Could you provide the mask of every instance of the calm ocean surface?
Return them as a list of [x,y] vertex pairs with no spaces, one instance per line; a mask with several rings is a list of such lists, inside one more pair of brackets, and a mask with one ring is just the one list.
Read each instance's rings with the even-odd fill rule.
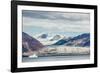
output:
[[74,56],[55,56],[43,57],[34,58],[24,57],[22,59],[23,62],[36,62],[49,61],[57,61],[70,60],[81,60],[90,59],[90,55],[78,55]]

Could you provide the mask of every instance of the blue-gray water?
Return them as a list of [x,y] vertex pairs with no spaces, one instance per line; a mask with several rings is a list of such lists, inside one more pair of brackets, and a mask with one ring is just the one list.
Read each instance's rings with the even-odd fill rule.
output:
[[22,62],[42,62],[45,61],[43,62],[48,61],[60,61],[67,60],[65,61],[70,60],[81,60],[90,59],[90,55],[75,55],[77,56],[73,55],[75,56],[56,56],[42,57],[34,58],[24,57],[22,58]]

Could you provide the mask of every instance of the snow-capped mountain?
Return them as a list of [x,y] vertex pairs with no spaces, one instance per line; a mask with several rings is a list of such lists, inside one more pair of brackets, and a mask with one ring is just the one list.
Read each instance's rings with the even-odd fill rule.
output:
[[60,45],[73,46],[84,46],[82,47],[86,46],[89,47],[90,45],[90,34],[89,33],[86,33],[79,35],[75,37],[67,39],[62,39],[55,43],[54,45]]
[[57,35],[47,34],[42,34],[36,37],[35,38],[40,41],[43,45],[51,45],[64,38],[65,37],[61,35]]
[[42,34],[38,36],[38,38],[45,39],[48,37],[48,34]]
[[50,40],[50,41],[59,40],[64,38],[64,36],[60,35],[56,35],[51,39]]

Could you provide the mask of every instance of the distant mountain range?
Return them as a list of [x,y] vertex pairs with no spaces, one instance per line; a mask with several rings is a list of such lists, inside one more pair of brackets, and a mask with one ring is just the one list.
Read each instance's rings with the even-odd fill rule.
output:
[[80,35],[79,35],[75,37],[66,39],[62,39],[57,42],[54,44],[52,45],[62,45],[71,46],[75,46],[88,47],[90,46],[90,34],[89,33],[85,33]]
[[44,45],[42,44],[36,39],[27,34],[28,33],[22,32],[22,51],[23,53],[28,52],[36,51],[44,47]]
[[[47,52],[49,50],[53,47],[50,47],[50,49],[46,49],[49,47],[45,48],[47,47],[45,46],[50,44],[50,46],[52,46],[57,45],[55,46],[60,45],[64,45],[64,47],[69,46],[73,46],[78,47],[76,46],[81,47],[89,47],[90,45],[90,34],[89,33],[85,33],[77,36],[75,37],[64,38],[63,36],[63,38],[59,35],[54,35],[56,36],[52,37],[52,40],[48,39],[50,40],[39,40],[36,38],[32,37],[26,33],[24,32],[22,32],[22,56],[30,56],[36,53],[37,54],[40,50],[44,49],[43,50],[45,49]],[[46,38],[48,36],[43,34],[42,38]],[[62,49],[64,49],[63,46]],[[41,53],[43,53],[42,50]]]

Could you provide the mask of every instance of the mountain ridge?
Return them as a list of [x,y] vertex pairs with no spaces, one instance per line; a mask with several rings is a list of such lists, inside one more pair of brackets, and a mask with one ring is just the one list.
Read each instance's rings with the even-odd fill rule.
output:
[[36,39],[27,34],[28,33],[22,32],[22,53],[29,53],[30,54],[32,52],[37,51],[44,47],[44,45],[42,44]]
[[82,46],[83,47],[88,46],[89,48],[90,44],[90,33],[84,33],[82,34],[69,39],[62,39],[57,42],[54,44],[52,45],[60,45],[73,46]]

